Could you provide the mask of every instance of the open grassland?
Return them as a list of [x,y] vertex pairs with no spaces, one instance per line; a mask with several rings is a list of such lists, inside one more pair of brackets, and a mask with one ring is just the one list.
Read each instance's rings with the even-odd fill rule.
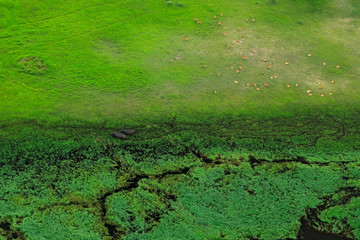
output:
[[[301,239],[308,234],[305,229],[306,224],[319,231],[337,235],[321,235],[327,239],[360,239],[359,211],[360,207],[360,119],[360,2],[355,0],[203,0],[195,1],[133,0],[51,1],[29,0],[0,0],[0,239],[58,240],[177,239]],[[131,127],[137,132],[124,141],[110,137],[109,132]]]
[[[197,116],[232,114],[248,114],[272,117],[290,113],[295,109],[306,109],[311,107],[330,108],[355,107],[359,105],[360,40],[359,2],[350,0],[338,1],[183,1],[179,2],[151,1],[86,1],[45,3],[40,1],[2,1],[0,69],[1,84],[0,107],[3,120],[21,118],[60,121],[64,119],[84,119],[98,122],[119,120],[156,119],[173,114],[185,120]],[[308,96],[307,90],[311,90],[312,96]]]

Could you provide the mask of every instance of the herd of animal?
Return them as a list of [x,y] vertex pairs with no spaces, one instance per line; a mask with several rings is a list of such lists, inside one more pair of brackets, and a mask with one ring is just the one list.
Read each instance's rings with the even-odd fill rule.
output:
[[[247,81],[244,86],[248,87],[251,85],[258,91],[260,90],[260,86],[259,86],[255,83],[251,84]],[[222,22],[218,20],[219,16],[215,15],[214,14],[213,18],[217,26],[222,24]],[[263,62],[267,63],[266,65],[266,69],[271,69],[272,65],[268,63],[268,60],[264,59]],[[246,23],[250,22],[250,20],[249,22],[250,18],[252,23],[256,21],[256,19],[247,17],[244,21]],[[243,72],[243,67],[239,65],[239,68],[235,70],[235,73],[239,74],[242,70]],[[308,96],[312,96],[313,95],[312,90],[308,89],[306,92]],[[198,18],[194,18],[194,21],[198,24],[202,24],[202,22]],[[266,88],[270,87],[270,83],[266,82],[262,85]],[[248,56],[244,55],[243,54],[242,58],[245,62],[246,61],[248,60]],[[318,88],[322,90],[324,89],[324,84],[320,84]],[[231,41],[236,44],[238,44],[242,42],[240,40]],[[291,88],[292,84],[285,84],[286,88]],[[187,36],[183,39],[187,41],[192,38],[188,36]],[[320,98],[325,96],[323,92],[323,91],[319,94]],[[326,62],[322,61],[323,68],[327,66]],[[275,79],[278,75],[274,75],[269,78],[271,79]],[[232,45],[232,43],[228,43],[227,46],[229,49]],[[220,71],[218,71],[216,75],[220,77],[221,75]],[[290,65],[291,64],[287,61],[283,63],[286,65]],[[240,35],[243,37],[247,36],[244,32]],[[330,91],[327,95],[331,96],[334,94]],[[235,85],[236,84],[240,83],[239,82],[238,80],[234,80]],[[293,86],[298,87],[300,87],[299,83],[297,83]],[[305,54],[309,57],[313,55],[310,53]],[[207,68],[207,64],[203,64],[203,68]],[[333,80],[330,81],[333,85],[336,82]],[[237,30],[241,30],[244,28],[240,27],[236,27],[239,29]],[[220,17],[221,17],[225,16],[221,12]],[[226,32],[222,32],[223,35],[226,35]],[[234,69],[233,65],[229,68]],[[340,66],[336,66],[336,68],[340,68]],[[216,89],[213,93],[217,93]],[[253,54],[255,50],[252,50]]]

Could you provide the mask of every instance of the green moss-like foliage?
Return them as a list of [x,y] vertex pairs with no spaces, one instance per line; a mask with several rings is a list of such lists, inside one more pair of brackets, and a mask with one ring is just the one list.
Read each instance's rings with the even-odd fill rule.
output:
[[88,210],[70,209],[56,208],[48,211],[36,213],[22,222],[19,227],[21,231],[25,233],[26,238],[30,240],[46,240],[50,239],[55,240],[74,239],[79,240],[102,240],[101,235],[95,230],[100,228],[98,227],[100,220],[92,213]]
[[360,198],[353,198],[348,204],[331,207],[323,211],[320,215],[320,219],[324,222],[328,223],[331,228],[332,232],[339,233],[343,232],[347,225],[353,230],[353,235],[356,239],[360,239]]
[[[349,120],[345,135],[337,130],[341,124],[322,127],[313,132],[312,127],[316,128],[317,124],[309,123],[300,131],[295,124],[303,124],[302,119],[295,123],[284,117],[268,123],[259,120],[238,120],[228,118],[221,122],[217,121],[200,124],[179,123],[174,125],[163,123],[149,127],[137,127],[137,133],[124,142],[110,137],[108,128],[79,127],[75,133],[67,128],[60,132],[52,130],[52,126],[25,126],[21,132],[11,128],[5,131],[1,130],[0,153],[0,220],[10,225],[13,231],[23,231],[29,238],[44,237],[41,232],[29,230],[45,227],[42,219],[48,219],[67,229],[65,235],[74,230],[78,237],[100,236],[106,238],[110,234],[127,239],[215,239],[225,236],[230,239],[260,238],[264,239],[295,238],[300,227],[299,219],[305,215],[306,208],[314,208],[320,203],[323,196],[330,196],[341,186],[359,186],[359,167],[357,163],[339,163],[358,158],[356,121]],[[97,217],[103,213],[102,199],[106,206],[105,218],[100,220],[99,224],[81,232],[77,231],[72,225],[63,225],[61,210],[69,218],[81,207],[88,206]],[[329,165],[311,165],[292,162],[290,157],[304,156],[308,162],[315,160]],[[250,166],[249,155],[268,159]],[[250,126],[234,126],[231,121],[249,122]],[[282,157],[288,157],[289,161],[280,163],[270,161]],[[212,159],[214,163],[204,163],[204,156]],[[110,231],[104,230],[106,223],[110,224]],[[284,125],[275,131],[279,123]],[[127,190],[119,191],[123,186]],[[6,231],[1,235],[8,236]]]
[[163,214],[165,214],[168,210],[168,198],[157,191],[158,184],[148,180],[140,183],[138,188],[131,192],[127,193],[122,193],[122,192],[112,195],[109,199],[106,205],[108,212],[108,218],[111,223],[119,227],[121,232],[128,234],[135,234],[135,235],[149,231],[153,227],[158,224]]
[[306,208],[313,207],[320,203],[319,198],[335,191],[342,183],[340,173],[329,168],[323,168],[303,166],[293,166],[293,170],[282,173],[275,171],[271,172],[265,167],[257,167],[254,171],[249,165],[245,163],[237,167],[218,167],[211,169],[198,168],[188,176],[181,179],[174,186],[178,195],[177,201],[172,204],[173,211],[165,215],[158,226],[154,227],[149,233],[141,234],[139,232],[128,234],[125,239],[173,239],[181,237],[180,239],[215,239],[225,236],[229,239],[246,239],[250,237],[256,237],[262,239],[273,239],[296,238],[300,225],[299,219],[304,216]]

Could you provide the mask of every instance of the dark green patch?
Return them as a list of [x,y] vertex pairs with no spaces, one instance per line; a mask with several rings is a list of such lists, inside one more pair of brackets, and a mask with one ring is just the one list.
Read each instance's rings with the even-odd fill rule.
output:
[[41,74],[45,73],[48,69],[49,67],[42,58],[35,56],[28,56],[24,57],[21,57],[20,60],[17,61],[17,63],[21,70],[22,71],[29,74]]

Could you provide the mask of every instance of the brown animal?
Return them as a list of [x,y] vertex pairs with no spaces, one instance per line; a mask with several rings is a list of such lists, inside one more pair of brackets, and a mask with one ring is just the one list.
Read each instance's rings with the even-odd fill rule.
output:
[[110,135],[115,138],[122,139],[122,140],[126,139],[126,135],[120,132],[112,132]]

